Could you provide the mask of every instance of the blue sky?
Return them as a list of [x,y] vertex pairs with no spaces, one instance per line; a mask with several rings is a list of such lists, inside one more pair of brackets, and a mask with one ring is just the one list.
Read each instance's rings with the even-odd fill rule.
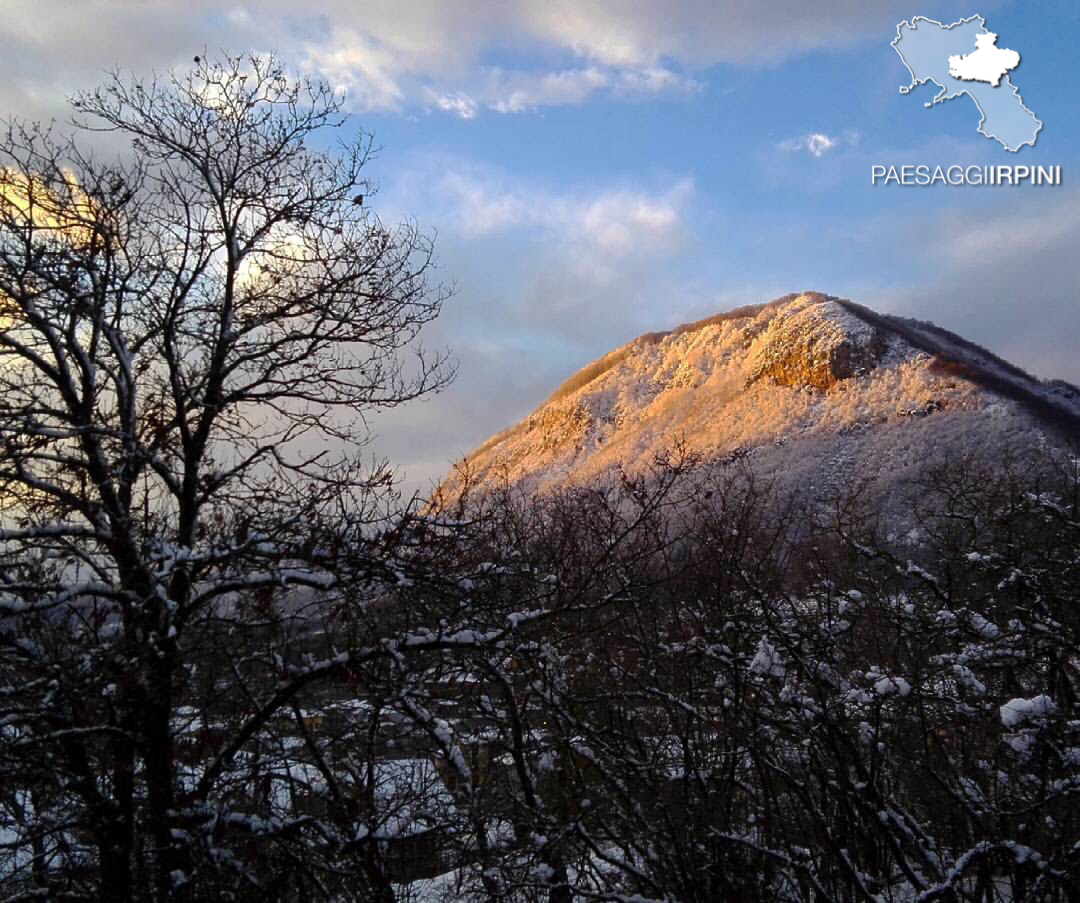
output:
[[[328,0],[250,5],[108,2],[73,6],[7,0],[0,38],[0,101],[6,111],[25,117],[61,116],[70,89],[92,85],[113,65],[139,72],[181,66],[202,49],[278,51],[293,67],[320,75],[344,89],[356,125],[374,134],[382,150],[370,170],[380,189],[371,204],[386,221],[408,216],[436,234],[441,277],[458,288],[427,342],[452,348],[460,364],[457,384],[438,397],[378,418],[372,451],[395,459],[413,488],[439,476],[450,462],[538,404],[569,373],[635,335],[805,288],[846,296],[883,311],[934,320],[1042,376],[1080,381],[1080,253],[1078,74],[1080,8],[1074,3],[944,3],[648,0],[476,0],[472,2]],[[949,23],[976,13],[1023,62],[1009,77],[1044,125],[1036,144],[1013,154],[976,132],[979,113],[966,96],[924,109],[937,89],[928,85],[901,96],[909,74],[891,44],[899,21],[918,15]],[[903,188],[870,185],[873,165],[1061,165],[1065,184],[1059,187]]]

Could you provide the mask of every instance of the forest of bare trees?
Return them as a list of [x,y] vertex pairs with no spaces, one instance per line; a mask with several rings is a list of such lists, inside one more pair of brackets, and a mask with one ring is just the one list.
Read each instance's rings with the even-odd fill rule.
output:
[[450,375],[445,359],[414,354],[419,330],[436,316],[447,293],[429,280],[432,246],[413,226],[387,228],[371,210],[367,140],[323,151],[345,120],[327,87],[290,80],[274,61],[199,62],[190,73],[149,84],[117,78],[74,101],[79,123],[130,140],[130,152],[107,164],[46,128],[10,124],[0,143],[0,899],[63,900],[911,901],[1070,901],[1080,872],[1080,463],[1071,456],[1017,449],[999,459],[932,462],[886,506],[851,487],[833,498],[783,493],[756,477],[746,456],[706,462],[673,450],[647,473],[534,497],[515,489],[469,492],[397,510],[383,470],[359,467],[367,413],[440,389]]

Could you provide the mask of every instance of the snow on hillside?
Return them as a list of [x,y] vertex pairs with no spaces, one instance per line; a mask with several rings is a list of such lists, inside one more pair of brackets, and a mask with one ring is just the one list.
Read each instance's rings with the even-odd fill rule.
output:
[[491,439],[465,460],[463,467],[482,488],[505,480],[538,489],[588,482],[621,464],[633,473],[647,467],[657,455],[679,442],[710,459],[722,459],[737,450],[747,450],[757,470],[802,487],[825,490],[857,479],[887,485],[931,457],[959,453],[997,453],[1003,448],[1056,442],[1080,422],[1080,393],[1065,383],[1042,383],[958,337],[930,325],[880,315],[857,305],[812,292],[705,320],[670,332],[644,335],[583,369],[523,421]]

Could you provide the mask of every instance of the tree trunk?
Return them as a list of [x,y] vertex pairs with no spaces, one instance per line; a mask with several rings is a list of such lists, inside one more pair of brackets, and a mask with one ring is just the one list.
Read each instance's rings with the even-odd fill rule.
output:
[[171,733],[171,682],[172,654],[163,650],[147,652],[156,659],[146,668],[149,675],[143,721],[144,751],[149,809],[149,829],[154,855],[154,894],[157,901],[189,900],[185,885],[191,874],[191,858],[187,844],[175,839],[172,833],[175,804],[175,768],[173,744]]

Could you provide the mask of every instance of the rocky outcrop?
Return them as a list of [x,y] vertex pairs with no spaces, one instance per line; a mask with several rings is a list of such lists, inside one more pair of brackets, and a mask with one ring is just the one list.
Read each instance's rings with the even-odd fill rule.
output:
[[815,296],[802,296],[780,310],[770,321],[753,356],[752,369],[748,382],[766,378],[788,387],[807,386],[826,391],[841,380],[865,374],[875,368],[885,351],[886,343],[879,330],[865,323],[833,302],[820,300]]

